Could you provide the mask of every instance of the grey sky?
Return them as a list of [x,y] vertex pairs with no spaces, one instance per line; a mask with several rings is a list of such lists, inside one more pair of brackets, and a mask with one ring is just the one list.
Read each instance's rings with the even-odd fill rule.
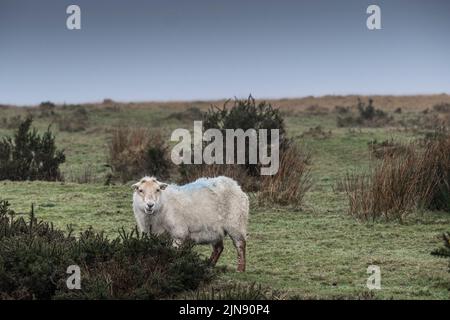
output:
[[[124,101],[205,99],[226,98],[251,94],[258,98],[297,97],[309,95],[340,94],[389,94],[450,93],[450,1],[430,1],[408,0],[373,1],[356,0],[350,1],[226,0],[160,0],[156,1],[78,0],[0,0],[0,103],[33,104],[47,100],[70,103],[101,100],[107,98]],[[70,31],[66,29],[66,6],[77,3],[82,9],[82,30]],[[382,30],[370,31],[366,28],[366,9],[369,4],[378,4],[382,11]]]

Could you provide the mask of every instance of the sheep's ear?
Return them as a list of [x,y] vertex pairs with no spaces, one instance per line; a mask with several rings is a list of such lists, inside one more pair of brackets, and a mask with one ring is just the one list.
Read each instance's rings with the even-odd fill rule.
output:
[[163,190],[165,190],[168,186],[169,185],[165,183],[161,183],[160,185],[160,189]]
[[134,184],[130,187],[134,190],[137,190],[139,187],[140,183],[139,182]]

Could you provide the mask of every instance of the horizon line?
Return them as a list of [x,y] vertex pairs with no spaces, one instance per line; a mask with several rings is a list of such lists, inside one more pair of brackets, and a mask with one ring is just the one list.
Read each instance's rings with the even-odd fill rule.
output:
[[216,98],[204,99],[200,98],[180,99],[129,100],[115,99],[106,97],[101,100],[96,100],[73,102],[44,100],[38,103],[24,104],[1,102],[0,100],[0,106],[19,107],[38,107],[41,103],[50,102],[57,106],[72,105],[91,105],[104,104],[109,99],[112,103],[127,104],[136,104],[157,103],[161,103],[165,104],[170,103],[207,103],[214,102],[231,101],[237,99],[245,99],[251,97],[259,101],[263,100],[268,101],[293,100],[301,100],[311,98],[317,99],[329,97],[353,97],[357,96],[364,97],[403,97],[426,96],[450,96],[450,92],[441,92],[439,93],[409,93],[405,94],[399,93],[385,93],[387,94],[377,93],[371,94],[365,93],[359,94],[355,93],[341,94],[334,93],[318,95],[290,96],[272,97],[268,96],[262,97],[256,97],[251,94],[244,96],[234,96],[230,98]]

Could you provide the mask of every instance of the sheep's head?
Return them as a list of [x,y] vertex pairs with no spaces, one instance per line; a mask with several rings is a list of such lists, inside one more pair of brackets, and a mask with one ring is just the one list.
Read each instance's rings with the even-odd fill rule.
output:
[[152,177],[144,177],[138,182],[132,185],[135,195],[134,199],[138,201],[141,208],[145,213],[150,215],[154,213],[158,209],[160,202],[161,192],[166,189],[168,185],[165,183],[159,182],[156,178]]

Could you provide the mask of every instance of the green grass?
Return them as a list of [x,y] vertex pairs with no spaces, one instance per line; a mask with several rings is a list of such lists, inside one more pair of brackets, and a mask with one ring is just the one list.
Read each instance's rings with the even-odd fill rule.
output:
[[[318,191],[309,193],[308,202],[309,207],[303,211],[295,211],[288,208],[255,208],[251,212],[248,246],[248,268],[246,274],[235,273],[236,255],[231,241],[226,241],[224,253],[218,265],[226,270],[219,277],[219,281],[229,281],[256,282],[286,292],[287,296],[295,296],[303,298],[329,298],[356,297],[366,291],[365,284],[368,276],[366,270],[368,265],[375,264],[380,266],[382,274],[382,290],[375,293],[375,298],[406,298],[445,299],[449,297],[448,286],[450,275],[447,271],[447,262],[430,255],[431,251],[441,245],[440,235],[450,226],[450,215],[441,213],[415,215],[402,225],[395,223],[361,223],[345,215],[345,202],[342,195]],[[131,189],[126,186],[107,187],[100,185],[86,185],[40,182],[1,182],[0,187],[1,196],[12,203],[13,208],[21,214],[27,214],[33,202],[37,217],[54,222],[57,227],[64,228],[68,225],[79,231],[91,226],[97,230],[103,230],[111,237],[115,237],[119,228],[131,229],[135,226],[131,208]],[[207,257],[210,253],[210,247],[202,246],[197,248]]]
[[[292,113],[286,120],[289,135],[313,152],[312,171],[315,186],[307,195],[303,210],[294,210],[287,207],[252,207],[250,215],[247,268],[247,273],[235,273],[236,253],[230,241],[226,240],[224,253],[218,265],[221,271],[217,281],[255,282],[283,291],[287,297],[308,298],[355,298],[368,295],[366,268],[373,263],[381,267],[382,289],[370,292],[370,297],[386,299],[392,298],[409,299],[448,299],[450,278],[447,261],[433,256],[429,253],[441,245],[440,234],[450,229],[450,215],[446,213],[417,212],[409,217],[404,224],[380,222],[370,223],[357,221],[346,214],[347,205],[344,193],[332,191],[335,183],[349,171],[363,171],[369,169],[371,161],[367,143],[374,139],[381,140],[393,138],[399,141],[406,141],[420,137],[411,131],[405,132],[392,128],[364,128],[360,131],[351,131],[346,128],[336,128],[335,114],[314,115],[303,113]],[[120,111],[90,109],[89,129],[85,132],[72,133],[60,132],[54,127],[58,146],[66,150],[67,162],[62,168],[64,173],[83,171],[84,166],[92,166],[99,183],[91,184],[0,181],[0,198],[10,201],[12,208],[20,214],[27,214],[34,203],[37,217],[50,221],[61,228],[71,225],[77,232],[91,226],[97,230],[103,230],[111,237],[117,236],[118,228],[132,229],[135,224],[131,206],[131,188],[127,185],[104,186],[101,182],[108,170],[105,166],[108,139],[112,128],[120,124],[144,125],[150,127],[158,127],[169,133],[173,128],[180,127],[191,129],[193,124],[187,121],[165,120],[173,111],[162,107],[127,109],[123,106]],[[331,138],[319,139],[313,137],[299,138],[303,132],[318,125],[332,132]],[[51,119],[36,118],[36,125],[41,131],[47,127]],[[0,110],[0,118],[21,112],[15,109]],[[199,246],[198,250],[207,257],[210,253],[210,247]],[[0,137],[13,132],[0,127]]]

